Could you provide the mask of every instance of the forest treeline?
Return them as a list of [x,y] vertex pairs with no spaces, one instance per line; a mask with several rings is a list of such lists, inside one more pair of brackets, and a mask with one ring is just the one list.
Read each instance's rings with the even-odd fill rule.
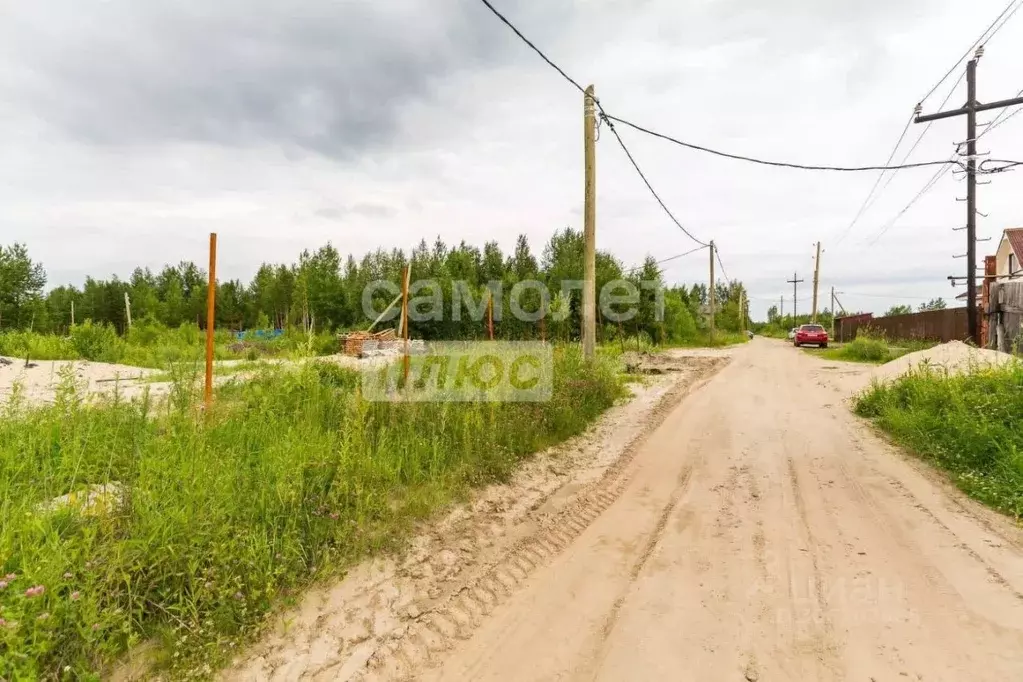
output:
[[[505,255],[496,242],[487,242],[482,249],[463,243],[451,248],[438,238],[431,246],[424,239],[412,252],[376,250],[359,260],[328,244],[314,251],[303,251],[295,264],[262,264],[249,284],[236,279],[217,282],[216,326],[233,330],[313,327],[317,330],[363,329],[370,323],[363,305],[363,292],[370,283],[381,279],[399,284],[403,269],[411,260],[412,280],[430,280],[440,289],[446,306],[451,306],[454,283],[460,282],[480,299],[490,282],[502,282],[504,317],[495,324],[495,336],[507,339],[555,338],[574,339],[579,329],[580,293],[561,294],[563,280],[582,280],[582,232],[567,228],[554,234],[537,256],[524,235],[519,237],[513,252]],[[73,320],[111,326],[123,334],[126,324],[125,293],[130,300],[133,321],[157,322],[172,328],[187,324],[205,327],[207,274],[198,264],[186,261],[155,271],[137,267],[128,279],[87,277],[82,287],[63,285],[47,290],[44,266],[32,260],[24,244],[0,248],[0,330],[29,329],[42,333],[67,333]],[[705,326],[706,284],[668,286],[652,256],[639,268],[629,269],[610,253],[597,251],[597,290],[610,281],[656,282],[663,295],[663,317],[658,320],[655,290],[643,286],[637,316],[623,325],[626,334],[644,333],[654,340],[683,340],[697,336]],[[509,296],[516,281],[538,280],[550,290],[549,314],[543,323],[523,321],[510,314]],[[411,323],[412,334],[420,338],[481,338],[486,327],[469,315],[454,316],[447,308],[440,319]],[[742,283],[717,283],[717,329],[739,331]],[[526,290],[519,302],[525,311],[539,310],[541,295],[535,290]],[[392,296],[382,289],[375,293],[373,308],[384,309]],[[601,319],[602,326],[612,333],[619,325]],[[429,287],[419,290],[420,297],[433,294]]]

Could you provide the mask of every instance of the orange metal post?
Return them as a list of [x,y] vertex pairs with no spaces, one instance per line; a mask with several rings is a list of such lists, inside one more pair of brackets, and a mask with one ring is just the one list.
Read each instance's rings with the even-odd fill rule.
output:
[[216,233],[211,233],[209,245],[209,278],[207,302],[206,335],[206,350],[204,404],[207,409],[210,407],[212,399],[213,373],[215,302],[216,296],[216,255],[217,237]]
[[403,336],[403,372],[405,384],[407,387],[410,370],[409,343],[409,327],[408,304],[409,280],[409,266],[406,266],[403,273],[402,284],[402,318],[403,322],[402,326]]
[[489,340],[494,341],[493,313],[493,295],[491,291],[488,296],[488,307],[487,311],[488,315],[488,332]]

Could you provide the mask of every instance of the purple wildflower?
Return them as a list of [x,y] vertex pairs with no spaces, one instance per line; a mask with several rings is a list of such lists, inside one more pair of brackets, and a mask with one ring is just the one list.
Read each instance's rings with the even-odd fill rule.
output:
[[79,591],[75,591],[71,593],[70,597],[72,601],[76,601],[80,599],[81,595]]
[[42,585],[38,585],[33,587],[29,588],[25,591],[25,597],[31,598],[42,595],[45,591],[45,587]]
[[0,580],[0,590],[1,590],[5,589],[8,585],[8,583],[6,581],[2,580]]
[[17,575],[14,573],[10,573],[5,576],[4,579],[7,583],[10,583],[17,579]]
[[99,630],[100,628],[100,624],[98,623],[96,623],[92,625],[92,629],[94,632]]

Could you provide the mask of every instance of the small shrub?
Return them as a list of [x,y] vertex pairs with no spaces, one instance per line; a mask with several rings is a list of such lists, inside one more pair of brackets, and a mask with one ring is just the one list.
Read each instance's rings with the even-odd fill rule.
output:
[[887,343],[882,338],[869,337],[861,335],[841,349],[841,353],[846,359],[864,362],[871,362],[882,363],[887,361],[890,357],[890,351]]
[[82,324],[73,326],[70,331],[72,343],[80,358],[93,361],[119,362],[122,342],[114,328],[105,324],[95,324],[88,319]]

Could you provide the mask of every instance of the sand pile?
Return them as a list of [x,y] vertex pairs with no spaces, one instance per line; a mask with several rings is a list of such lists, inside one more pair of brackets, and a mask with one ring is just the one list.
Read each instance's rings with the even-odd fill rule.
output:
[[871,374],[871,378],[881,381],[893,380],[920,366],[925,365],[952,373],[963,373],[975,368],[983,369],[1005,364],[1016,359],[1012,355],[993,350],[976,348],[960,341],[952,341],[932,348],[908,354],[875,368]]
[[72,372],[77,385],[83,393],[111,393],[117,390],[127,397],[141,393],[145,378],[157,371],[124,365],[82,361],[34,361],[27,366],[24,360],[15,358],[9,358],[10,363],[0,363],[0,403],[6,402],[16,383],[20,384],[29,402],[51,402],[65,372]]

